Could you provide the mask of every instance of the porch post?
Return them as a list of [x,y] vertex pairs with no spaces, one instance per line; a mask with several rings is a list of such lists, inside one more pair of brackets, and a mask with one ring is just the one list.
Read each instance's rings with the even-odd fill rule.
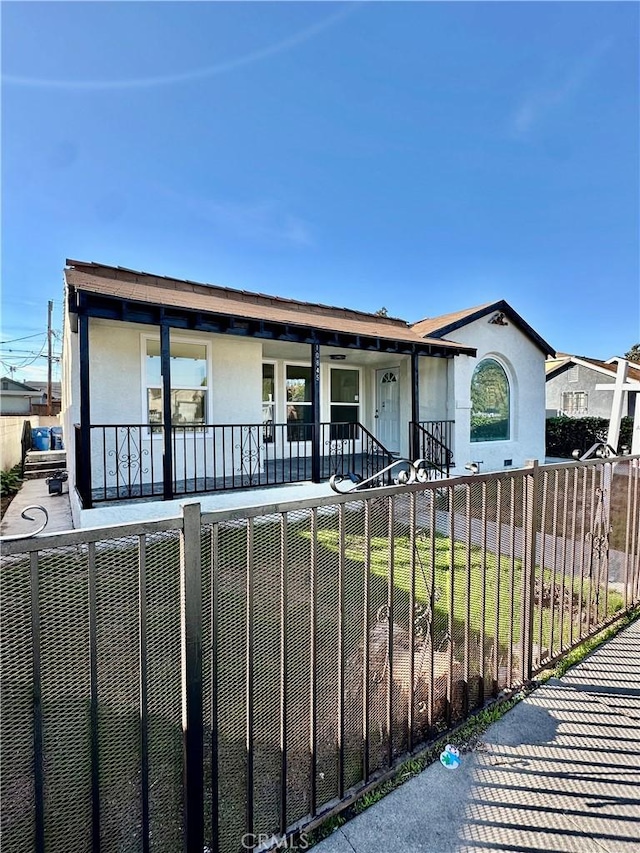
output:
[[320,344],[314,342],[311,346],[311,358],[312,372],[311,395],[312,425],[312,481],[319,484],[321,477],[321,462],[320,453],[321,449],[320,420]]
[[164,437],[163,458],[163,500],[173,500],[173,469],[172,436],[171,378],[170,357],[170,327],[163,322],[160,327],[161,361],[161,366],[163,397],[163,420],[164,428],[163,433]]
[[[419,355],[415,352],[411,352],[411,419],[413,423],[418,423],[419,419]],[[412,437],[410,451],[411,458],[416,461],[420,456],[420,443],[418,431],[412,428]]]
[[76,482],[80,487],[83,508],[87,509],[92,507],[92,474],[91,441],[90,386],[89,341],[89,316],[80,312],[78,320],[80,367],[80,428],[82,459],[81,470],[75,472]]

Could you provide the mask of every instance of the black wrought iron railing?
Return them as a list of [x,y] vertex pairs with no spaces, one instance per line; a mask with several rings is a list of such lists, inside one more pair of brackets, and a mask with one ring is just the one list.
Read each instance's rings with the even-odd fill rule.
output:
[[[350,476],[357,480],[370,478],[393,462],[394,456],[361,423],[321,423],[321,440],[322,468],[324,479],[336,474],[345,477]],[[380,485],[389,484],[389,476]]]
[[255,424],[181,425],[172,427],[173,477],[173,490],[176,495],[223,490],[286,484],[308,480],[312,478],[312,453],[313,425],[304,423],[268,423]]
[[411,449],[411,455],[425,460],[433,471],[437,472],[444,476],[449,476],[453,461],[452,441],[454,420],[438,420],[436,421],[424,421],[416,422],[412,420],[409,424],[409,445]]
[[21,436],[21,472],[20,476],[24,477],[25,462],[28,451],[32,449],[32,434],[30,421],[26,420],[23,424]]
[[[90,491],[92,502],[163,496],[163,442],[164,430],[162,425],[134,424],[130,425],[92,425],[90,430],[91,446],[90,450],[92,478]],[[78,466],[78,453],[80,430],[76,427],[76,471],[81,470]],[[80,466],[87,458],[80,448]]]
[[[176,496],[236,489],[289,484],[314,479],[324,480],[335,474],[366,480],[394,460],[392,454],[360,423],[321,423],[317,435],[314,424],[290,421],[286,423],[222,424],[193,424],[173,425],[171,431],[171,494]],[[92,425],[90,430],[92,469],[91,498],[93,502],[166,496],[164,458],[165,448],[163,425],[132,425]],[[82,470],[82,447],[78,429],[76,444],[76,470]]]

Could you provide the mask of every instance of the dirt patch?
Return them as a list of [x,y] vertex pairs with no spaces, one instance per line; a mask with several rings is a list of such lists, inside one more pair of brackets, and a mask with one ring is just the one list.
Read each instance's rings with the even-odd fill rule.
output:
[[0,519],[3,518],[8,507],[15,496],[16,495],[11,495],[7,496],[2,496],[0,499]]

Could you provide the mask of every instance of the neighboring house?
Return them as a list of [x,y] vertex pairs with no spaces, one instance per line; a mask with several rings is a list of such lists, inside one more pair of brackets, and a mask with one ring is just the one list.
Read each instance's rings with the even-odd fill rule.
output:
[[[614,386],[618,361],[614,358],[604,361],[581,356],[558,353],[556,357],[548,360],[545,366],[546,376],[546,402],[547,418],[562,415],[574,417],[593,417],[610,418],[613,395],[609,390],[596,390],[596,386],[607,384]],[[634,416],[640,384],[640,368],[629,363],[627,379],[627,383],[638,386],[638,392],[629,392],[624,395],[622,416]]]
[[65,272],[65,333],[63,351],[63,415],[74,519],[80,510],[105,502],[143,498],[159,500],[230,489],[325,479],[332,473],[370,477],[399,455],[427,458],[434,476],[465,472],[465,463],[480,460],[482,470],[522,465],[527,458],[544,459],[544,358],[553,351],[504,301],[411,325],[399,319],[152,275],[103,265],[68,260]]
[[[48,415],[48,382],[35,381],[30,384],[40,393],[32,401],[31,413],[44,415]],[[52,382],[51,387],[51,414],[56,415],[60,413],[61,409],[61,382]]]
[[38,390],[30,385],[27,385],[5,376],[0,379],[0,415],[27,415],[31,413],[31,401],[38,398]]

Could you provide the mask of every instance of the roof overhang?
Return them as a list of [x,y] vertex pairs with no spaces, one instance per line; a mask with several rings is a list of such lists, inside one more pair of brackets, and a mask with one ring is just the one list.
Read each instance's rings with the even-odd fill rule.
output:
[[[442,341],[432,338],[424,339],[401,326],[381,322],[378,333],[375,316],[369,315],[362,321],[363,333],[358,331],[358,320],[349,319],[352,330],[346,330],[336,323],[337,328],[332,328],[326,314],[319,315],[317,326],[304,310],[305,303],[299,303],[300,308],[285,309],[278,307],[269,319],[260,319],[255,315],[259,309],[255,303],[237,304],[238,310],[233,310],[233,298],[220,310],[219,305],[210,309],[206,308],[207,299],[191,297],[181,291],[179,300],[175,299],[175,290],[168,291],[172,296],[172,305],[162,299],[162,287],[157,287],[157,299],[150,297],[148,292],[136,287],[136,280],[127,285],[129,295],[123,295],[122,283],[114,275],[112,293],[103,277],[98,287],[90,277],[74,276],[71,269],[66,276],[68,288],[68,310],[72,313],[101,319],[150,325],[164,325],[176,329],[309,344],[391,353],[450,358],[458,354],[475,355],[477,349],[449,341]],[[178,284],[196,286],[200,298],[208,286],[176,280]],[[133,278],[150,274],[128,272]],[[144,294],[146,298],[136,298],[137,289]],[[190,306],[189,301],[198,302],[197,307]],[[256,298],[265,299],[269,298],[255,294]]]
[[477,310],[468,314],[457,320],[444,325],[430,332],[430,337],[442,338],[471,323],[495,312],[501,312],[507,317],[546,355],[555,356],[555,350],[504,300],[499,301],[483,306]]

